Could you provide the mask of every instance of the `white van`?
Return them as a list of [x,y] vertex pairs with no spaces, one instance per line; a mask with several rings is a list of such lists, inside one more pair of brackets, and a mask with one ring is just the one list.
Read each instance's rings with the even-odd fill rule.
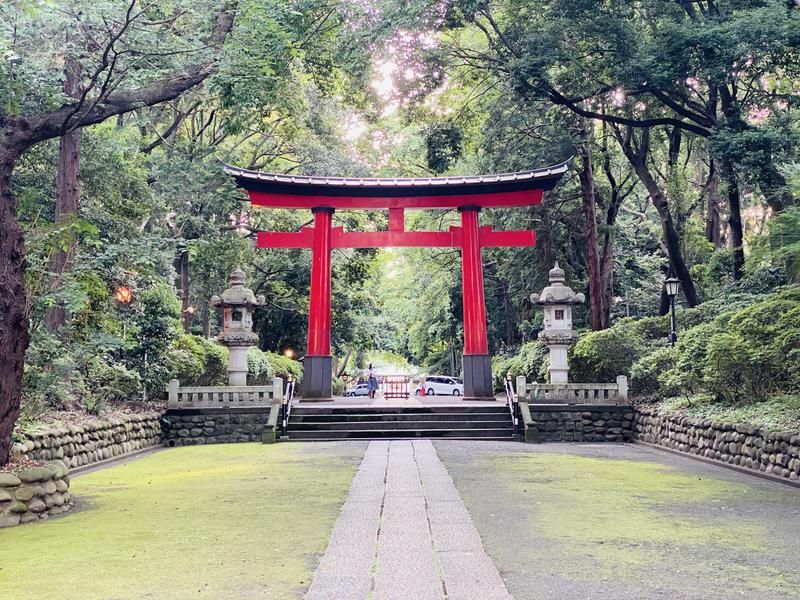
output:
[[[425,395],[431,395],[462,396],[464,392],[463,382],[459,379],[448,376],[428,376],[424,378]],[[415,395],[421,395],[421,386],[418,386],[415,391]]]

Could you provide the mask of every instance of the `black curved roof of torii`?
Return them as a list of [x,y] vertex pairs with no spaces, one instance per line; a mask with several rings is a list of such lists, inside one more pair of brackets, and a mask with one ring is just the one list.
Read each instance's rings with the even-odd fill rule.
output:
[[251,192],[297,196],[362,197],[406,197],[419,195],[436,196],[487,194],[529,190],[551,190],[569,168],[570,160],[547,167],[525,171],[489,175],[409,178],[366,178],[289,175],[255,171],[224,164],[224,172],[233,177],[239,187]]

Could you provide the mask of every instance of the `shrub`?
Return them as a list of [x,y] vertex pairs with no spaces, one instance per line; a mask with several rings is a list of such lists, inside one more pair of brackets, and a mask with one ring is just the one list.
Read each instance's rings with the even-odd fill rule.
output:
[[[124,364],[117,362],[108,363],[95,356],[88,364],[86,383],[91,392],[84,399],[84,405],[88,411],[97,414],[102,406],[107,402],[120,401],[128,401],[136,398],[142,389],[142,383],[139,373],[129,370]],[[94,407],[94,411],[88,409],[89,404]]]
[[507,374],[511,375],[514,380],[517,376],[523,375],[529,380],[543,380],[546,376],[546,369],[548,353],[547,348],[537,341],[523,344],[516,354],[497,356],[493,361],[492,368],[495,390],[504,390],[504,380]]
[[272,369],[275,377],[281,377],[285,383],[290,375],[294,378],[297,383],[301,382],[303,374],[302,367],[299,362],[276,353],[270,352],[263,352]]
[[227,372],[227,349],[214,341],[198,336],[187,334],[181,334],[172,344],[167,356],[174,377],[185,385],[221,385],[226,382]]
[[675,367],[670,374],[671,380],[680,393],[688,395],[699,392],[704,389],[704,372],[708,343],[711,338],[719,329],[719,324],[715,322],[702,324],[680,333],[676,346]]
[[274,377],[274,371],[265,353],[257,348],[253,347],[248,350],[247,356],[248,370],[247,381],[248,385],[271,385]]
[[[667,339],[671,328],[671,323],[669,315],[664,316],[644,317],[639,319],[629,324],[643,341],[655,342]],[[614,326],[620,326],[624,323],[621,321]]]
[[346,382],[344,377],[334,377],[332,380],[332,394],[335,396],[343,396],[346,389]]
[[628,374],[634,362],[641,358],[650,346],[642,338],[641,332],[633,319],[625,318],[609,329],[585,333],[573,347],[570,365],[571,379],[580,382],[603,382],[614,381],[618,375]]
[[800,388],[800,288],[790,288],[766,298],[762,301],[744,309],[723,315],[713,322],[719,328],[708,341],[703,373],[707,390],[718,397],[733,401],[748,399],[763,399],[779,391],[794,391]]
[[134,335],[136,343],[130,351],[129,361],[143,376],[148,390],[157,391],[165,391],[168,381],[174,374],[169,360],[170,348],[173,340],[180,335],[180,304],[172,287],[165,284],[160,284],[141,293],[140,300],[140,311],[136,313],[134,321],[137,329]]
[[198,385],[223,385],[227,380],[228,349],[215,341],[201,336],[193,336],[203,352],[203,370],[197,380]]
[[670,390],[671,384],[668,378],[675,365],[675,350],[670,346],[658,348],[637,360],[631,367],[630,371],[631,381],[631,394],[639,396],[647,396],[659,393],[670,395],[678,392],[674,388]]

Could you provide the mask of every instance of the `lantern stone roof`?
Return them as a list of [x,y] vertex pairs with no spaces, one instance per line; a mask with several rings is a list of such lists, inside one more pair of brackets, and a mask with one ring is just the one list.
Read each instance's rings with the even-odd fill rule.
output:
[[251,307],[265,305],[265,299],[263,295],[255,296],[254,292],[250,289],[245,287],[246,279],[246,274],[238,265],[229,278],[229,288],[222,292],[222,297],[215,295],[211,298],[210,302],[212,306],[224,307],[245,306]]
[[544,288],[540,294],[532,294],[530,298],[532,303],[544,306],[544,305],[565,304],[569,305],[578,304],[582,304],[585,300],[585,295],[581,293],[576,293],[570,288],[564,284],[565,280],[565,272],[556,261],[553,269],[549,270],[549,277],[550,285]]

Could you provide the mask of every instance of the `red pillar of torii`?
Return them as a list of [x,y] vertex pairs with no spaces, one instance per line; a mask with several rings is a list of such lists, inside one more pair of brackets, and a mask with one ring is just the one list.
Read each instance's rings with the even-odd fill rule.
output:
[[[312,252],[311,290],[307,351],[304,361],[303,400],[326,399],[331,397],[332,363],[330,347],[331,251],[336,248],[416,247],[455,247],[461,249],[464,336],[463,374],[466,399],[493,397],[490,357],[488,347],[481,253],[482,247],[511,247],[534,246],[535,231],[495,231],[490,227],[478,225],[480,209],[534,205],[540,203],[544,191],[552,188],[567,170],[567,162],[547,168],[508,174],[467,177],[414,178],[338,178],[281,175],[253,171],[226,166],[225,171],[234,178],[239,186],[247,190],[253,206],[277,208],[311,209],[314,220],[314,227],[304,227],[298,232],[258,232],[257,243],[259,248],[310,248]],[[405,231],[404,214],[405,209],[457,209],[461,215],[461,227],[452,227],[444,232]],[[332,217],[336,209],[389,210],[389,229],[381,232],[345,232],[343,227],[332,227]]]

